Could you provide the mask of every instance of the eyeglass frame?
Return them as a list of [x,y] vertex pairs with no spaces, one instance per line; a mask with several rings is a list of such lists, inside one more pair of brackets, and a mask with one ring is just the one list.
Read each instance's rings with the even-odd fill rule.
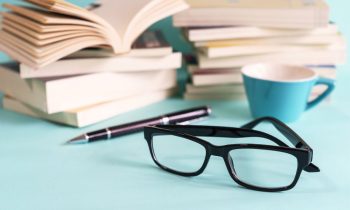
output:
[[[285,191],[293,188],[297,183],[303,170],[307,172],[319,172],[320,170],[317,166],[312,163],[313,155],[313,150],[303,139],[284,123],[273,117],[263,117],[252,121],[244,125],[239,128],[235,127],[207,126],[195,125],[166,125],[148,126],[144,128],[144,135],[148,145],[151,156],[156,165],[168,172],[182,176],[189,177],[200,175],[205,169],[209,161],[211,156],[218,156],[223,158],[227,169],[231,177],[236,183],[249,189],[260,191],[271,192]],[[230,157],[229,152],[236,149],[257,149],[275,151],[291,154],[297,159],[298,165],[296,173],[292,183],[286,186],[270,188],[257,186],[241,181],[235,173],[232,158]],[[183,172],[172,169],[165,166],[158,161],[153,146],[153,137],[159,135],[170,135],[179,137],[201,144],[205,149],[206,153],[204,161],[201,167],[196,172]],[[231,144],[220,146],[215,145],[198,137],[198,136],[225,137],[233,138],[258,137],[264,138],[270,140],[278,145],[278,146],[260,144]],[[252,129],[263,122],[269,122],[283,135],[290,141],[295,148],[290,147],[278,138],[264,132]]]

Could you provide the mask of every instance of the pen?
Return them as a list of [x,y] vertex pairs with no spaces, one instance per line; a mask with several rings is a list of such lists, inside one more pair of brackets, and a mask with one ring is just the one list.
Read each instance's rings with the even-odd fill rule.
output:
[[211,113],[211,108],[207,106],[202,106],[171,113],[156,117],[129,123],[124,124],[111,127],[83,134],[72,139],[67,142],[67,144],[85,143],[89,143],[103,140],[107,140],[113,138],[137,132],[142,131],[145,126],[159,125],[172,124],[187,124],[191,122],[196,121],[209,116]]

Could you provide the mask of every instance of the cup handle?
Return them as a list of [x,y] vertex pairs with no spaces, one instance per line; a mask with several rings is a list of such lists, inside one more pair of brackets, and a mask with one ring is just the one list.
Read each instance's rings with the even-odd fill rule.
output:
[[326,85],[328,88],[320,95],[315,99],[307,103],[306,110],[308,110],[316,106],[317,105],[327,97],[333,91],[335,87],[334,80],[323,78],[319,78],[315,85]]

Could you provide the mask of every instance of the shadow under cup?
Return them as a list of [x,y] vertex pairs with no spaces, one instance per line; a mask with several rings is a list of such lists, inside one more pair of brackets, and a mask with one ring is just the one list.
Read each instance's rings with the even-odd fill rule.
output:
[[[310,69],[301,66],[297,66],[274,64],[256,64],[252,65],[248,65],[242,68],[243,77],[245,89],[249,103],[250,109],[252,114],[255,118],[267,116],[271,116],[285,122],[291,122],[297,120],[303,112],[317,105],[331,93],[334,88],[334,80],[327,79],[318,77],[317,73]],[[312,89],[315,85],[326,85],[327,89],[315,99],[309,102],[309,99]]]

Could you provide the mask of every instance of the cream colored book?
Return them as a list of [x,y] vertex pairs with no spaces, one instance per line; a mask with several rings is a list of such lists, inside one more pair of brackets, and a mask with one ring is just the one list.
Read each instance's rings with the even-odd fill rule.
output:
[[224,70],[217,69],[215,70],[210,70],[204,71],[204,70],[199,73],[195,73],[191,75],[192,81],[192,83],[196,86],[216,85],[229,84],[240,84],[244,81],[243,80],[241,73],[223,69]]
[[[184,97],[184,99],[189,100],[247,100],[245,92],[242,93],[238,92],[219,92],[201,93],[197,93],[185,92]],[[326,87],[322,86],[316,86],[312,91],[309,98],[309,101],[313,100],[316,98],[326,90]],[[331,98],[329,96],[327,102],[329,102]]]
[[217,0],[213,1],[209,0],[186,0],[190,5],[190,9],[179,13],[174,16],[174,25],[180,27],[203,26],[224,26],[241,25],[258,26],[280,28],[313,28],[327,26],[329,18],[329,9],[327,3],[323,0],[250,0],[236,0],[232,1],[228,0]]
[[217,94],[219,93],[209,94],[199,94],[189,93],[185,93],[184,95],[184,99],[187,100],[245,100],[247,95],[238,93],[237,94],[231,93],[225,93]]
[[265,43],[263,39],[261,42],[256,42],[248,40],[245,42],[238,43],[223,47],[211,47],[213,46],[197,48],[198,50],[205,54],[207,57],[212,58],[226,57],[235,56],[252,55],[268,53],[274,53],[278,52],[285,53],[296,53],[309,51],[324,50],[346,50],[346,44],[345,40],[341,37],[337,38],[339,39],[326,38],[322,41],[318,42],[300,43],[295,43],[283,42],[283,40],[278,41],[266,40]]
[[186,93],[193,94],[235,94],[239,93],[241,94],[245,93],[244,86],[243,84],[238,84],[214,85],[200,86],[196,86],[192,84],[186,84]]
[[25,80],[19,77],[19,67],[17,63],[0,64],[0,91],[8,95],[26,103],[42,111],[50,114],[74,109],[99,103],[118,99],[130,96],[158,90],[163,90],[175,87],[177,85],[175,69],[144,72],[124,73],[118,73],[108,72],[64,77],[35,79],[29,79]]
[[296,53],[269,53],[256,55],[242,56],[237,56],[214,58],[209,58],[202,54],[198,53],[199,68],[234,68],[241,67],[248,64],[265,62],[272,63],[281,63],[299,65],[306,65],[310,64],[315,65],[336,65],[345,63],[346,59],[346,50],[318,50],[314,51],[308,51]]
[[326,35],[320,35],[316,36],[312,35],[290,36],[277,37],[255,38],[230,39],[226,40],[210,41],[196,42],[195,45],[197,47],[229,47],[250,45],[268,45],[285,44],[304,45],[308,46],[317,45],[340,44],[346,45],[345,38],[341,34],[337,33],[338,34]]
[[33,68],[39,68],[45,66],[82,49],[90,47],[99,47],[108,48],[115,54],[120,54],[130,51],[132,43],[136,40],[136,38],[152,24],[159,20],[188,8],[187,3],[183,0],[141,0],[135,1],[113,0],[100,0],[100,5],[94,8],[90,11],[62,0],[25,0],[31,6],[18,6],[6,3],[3,6],[9,11],[2,13],[2,28],[0,32],[0,49],[9,55],[15,60],[25,64]]
[[[163,33],[159,30],[147,30],[141,34],[135,41],[132,45],[131,49],[128,53],[124,54],[125,56],[136,57],[159,57],[171,54],[173,51],[172,47],[169,43],[165,38]],[[96,58],[115,57],[116,55],[107,48],[99,48],[96,47],[84,49],[72,54],[66,57],[70,59],[75,58]]]
[[110,101],[76,109],[57,113],[53,114],[48,114],[44,112],[18,100],[9,96],[4,96],[3,101],[3,107],[4,109],[13,111],[34,117],[43,119],[59,123],[76,127],[82,127],[94,124],[104,120],[108,119],[117,115],[125,113],[160,101],[165,99],[171,96],[175,91],[175,89],[170,89],[168,90],[164,90],[151,92],[119,99],[118,100]]
[[236,39],[259,38],[275,37],[296,36],[307,36],[334,35],[338,34],[338,27],[334,24],[329,24],[325,27],[323,27],[312,29],[290,29],[272,28],[249,26],[228,26],[206,27],[200,27],[184,28],[185,34],[190,41],[195,42],[213,41],[224,40]]
[[192,75],[193,74],[210,73],[209,72],[214,74],[216,72],[224,72],[239,73],[241,72],[241,68],[200,68],[199,66],[195,65],[188,65],[187,68],[188,72]]
[[330,79],[336,80],[337,75],[337,71],[335,66],[331,65],[327,65],[323,66],[307,66],[316,72],[320,77],[322,77]]
[[73,75],[94,73],[99,72],[118,72],[122,73],[133,72],[156,71],[167,69],[176,69],[182,66],[182,57],[181,53],[172,53],[164,56],[154,57],[146,57],[130,56],[126,55],[109,57],[105,58],[86,58],[64,59],[48,65],[39,69],[35,69],[23,64],[20,65],[20,76],[23,78],[34,78],[49,77],[66,76]]

